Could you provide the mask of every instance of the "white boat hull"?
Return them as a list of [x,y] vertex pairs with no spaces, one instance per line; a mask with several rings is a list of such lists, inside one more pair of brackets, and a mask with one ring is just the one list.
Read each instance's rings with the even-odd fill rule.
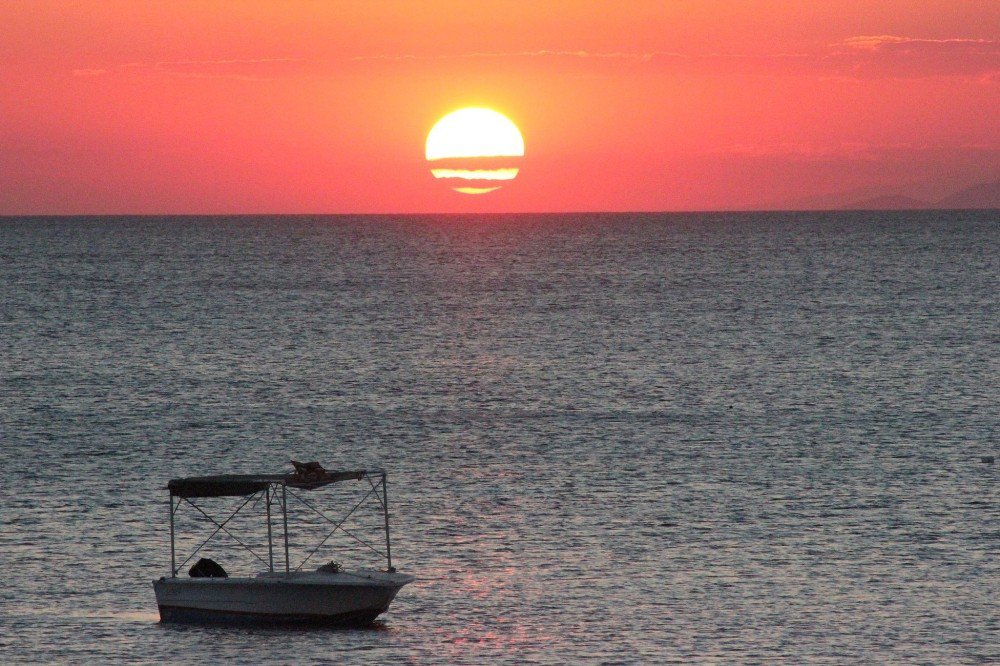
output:
[[321,626],[362,625],[369,624],[380,614],[386,611],[399,590],[414,579],[411,575],[361,570],[335,573],[314,572],[283,574],[266,574],[253,578],[162,578],[153,582],[162,622],[203,622]]

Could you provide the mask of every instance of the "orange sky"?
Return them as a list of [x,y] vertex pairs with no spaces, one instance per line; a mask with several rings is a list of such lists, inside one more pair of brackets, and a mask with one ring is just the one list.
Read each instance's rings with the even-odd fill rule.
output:
[[[726,209],[782,206],[834,191],[901,192],[929,199],[1000,176],[1000,2],[950,0],[806,0],[518,1],[164,1],[108,0],[52,2],[35,0],[0,3],[0,213],[293,213]],[[433,180],[423,156],[425,135],[440,115],[467,105],[489,106],[513,118],[524,134],[526,151],[519,177],[504,189],[482,196],[460,195]]]

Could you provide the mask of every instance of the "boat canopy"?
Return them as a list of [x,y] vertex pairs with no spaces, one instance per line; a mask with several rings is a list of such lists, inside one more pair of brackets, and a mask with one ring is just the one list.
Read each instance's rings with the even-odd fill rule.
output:
[[237,474],[182,478],[169,480],[167,487],[171,495],[184,498],[200,498],[250,495],[265,490],[270,484],[280,484],[296,488],[311,490],[341,481],[350,480],[359,480],[367,476],[381,475],[383,470],[324,471],[320,474],[304,476],[299,474]]

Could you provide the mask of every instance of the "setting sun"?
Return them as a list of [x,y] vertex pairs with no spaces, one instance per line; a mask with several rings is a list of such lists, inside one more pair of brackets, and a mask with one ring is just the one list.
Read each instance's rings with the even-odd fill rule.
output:
[[468,194],[481,194],[499,189],[503,183],[514,179],[519,171],[515,161],[524,155],[524,144],[522,136],[516,125],[504,115],[487,108],[471,107],[461,109],[448,114],[439,120],[430,131],[426,140],[425,157],[432,165],[431,171],[435,178],[444,180],[457,192]]

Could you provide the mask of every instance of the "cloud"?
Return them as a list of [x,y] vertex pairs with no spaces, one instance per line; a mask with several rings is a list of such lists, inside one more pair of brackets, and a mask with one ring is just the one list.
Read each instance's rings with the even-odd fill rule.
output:
[[705,151],[705,155],[725,155],[754,158],[774,157],[783,159],[808,161],[841,158],[868,161],[893,157],[901,159],[914,155],[965,153],[1000,154],[1000,150],[995,146],[982,143],[948,144],[900,142],[895,143],[859,142],[842,142],[828,143],[811,142],[745,143],[721,146]]
[[152,65],[153,70],[175,76],[199,78],[232,78],[246,80],[256,80],[278,78],[295,72],[304,60],[300,58],[281,57],[277,58],[160,61]]
[[704,76],[790,76],[833,77],[850,79],[952,77],[968,78],[984,85],[1000,84],[1000,41],[968,38],[926,39],[892,35],[861,35],[848,38],[809,53],[686,53],[662,50],[641,51],[535,50],[501,52],[366,54],[324,60],[289,57],[246,59],[228,58],[129,63],[112,69],[81,68],[73,70],[73,76],[97,76],[114,73],[156,73],[179,77],[260,80],[302,75],[323,75],[342,70],[346,67],[396,63],[402,66],[427,62],[481,63],[485,66],[517,61],[539,61],[552,66],[586,70],[591,73],[615,74],[625,68],[641,71]]
[[562,58],[585,59],[592,58],[599,59],[647,61],[658,55],[674,55],[681,58],[681,54],[672,54],[665,52],[593,52],[582,50],[537,50],[535,51],[505,52],[477,52],[453,54],[387,54],[354,56],[349,60],[356,61],[381,60],[396,61],[443,60],[530,58]]
[[877,36],[862,36],[850,37],[835,45],[867,50],[877,50],[881,48],[903,45],[933,45],[939,47],[945,44],[947,48],[983,47],[989,50],[996,50],[997,44],[994,40],[957,38],[945,39],[925,39],[888,35],[879,35]]
[[173,76],[195,78],[224,78],[246,80],[262,80],[282,77],[296,72],[306,60],[301,58],[280,57],[278,58],[235,59],[185,60],[146,62],[132,62],[109,68],[83,68],[71,70],[74,76],[85,77],[92,77],[113,74],[147,74],[158,73]]
[[995,81],[1000,70],[1000,41],[968,38],[928,39],[889,35],[867,35],[848,38],[831,46],[831,51],[826,59],[830,66],[840,74],[862,78],[920,78],[934,76],[956,76],[973,78],[986,83]]
[[937,76],[953,76],[968,77],[984,83],[994,83],[1000,75],[1000,42],[993,40],[960,38],[926,39],[892,35],[861,35],[806,53],[685,53],[673,51],[627,51],[543,50],[504,52],[477,52],[442,54],[392,54],[358,55],[349,59],[354,62],[493,61],[533,59],[555,63],[568,63],[583,67],[644,67],[679,73],[738,74],[838,77],[863,79],[880,78],[919,78]]
[[799,53],[744,54],[740,53],[686,53],[666,50],[634,51],[543,50],[528,51],[419,54],[383,54],[354,56],[349,60],[361,66],[375,66],[379,63],[396,64],[402,67],[434,62],[447,63],[460,67],[505,67],[513,64],[533,62],[541,66],[577,74],[618,76],[623,73],[643,73],[689,75],[716,75],[720,73],[727,75],[779,72],[786,74],[793,73],[803,68],[811,55]]
[[687,54],[679,52],[665,51],[632,52],[624,51],[603,52],[580,50],[537,50],[535,51],[501,52],[477,52],[450,54],[394,54],[360,55],[349,59],[353,61],[419,61],[442,60],[507,59],[529,58],[624,61],[637,62],[650,62],[658,59],[669,60],[701,60],[714,59],[737,60],[746,59],[750,60],[767,59],[806,58],[808,54],[787,54],[783,53],[756,55],[716,53],[704,54]]

